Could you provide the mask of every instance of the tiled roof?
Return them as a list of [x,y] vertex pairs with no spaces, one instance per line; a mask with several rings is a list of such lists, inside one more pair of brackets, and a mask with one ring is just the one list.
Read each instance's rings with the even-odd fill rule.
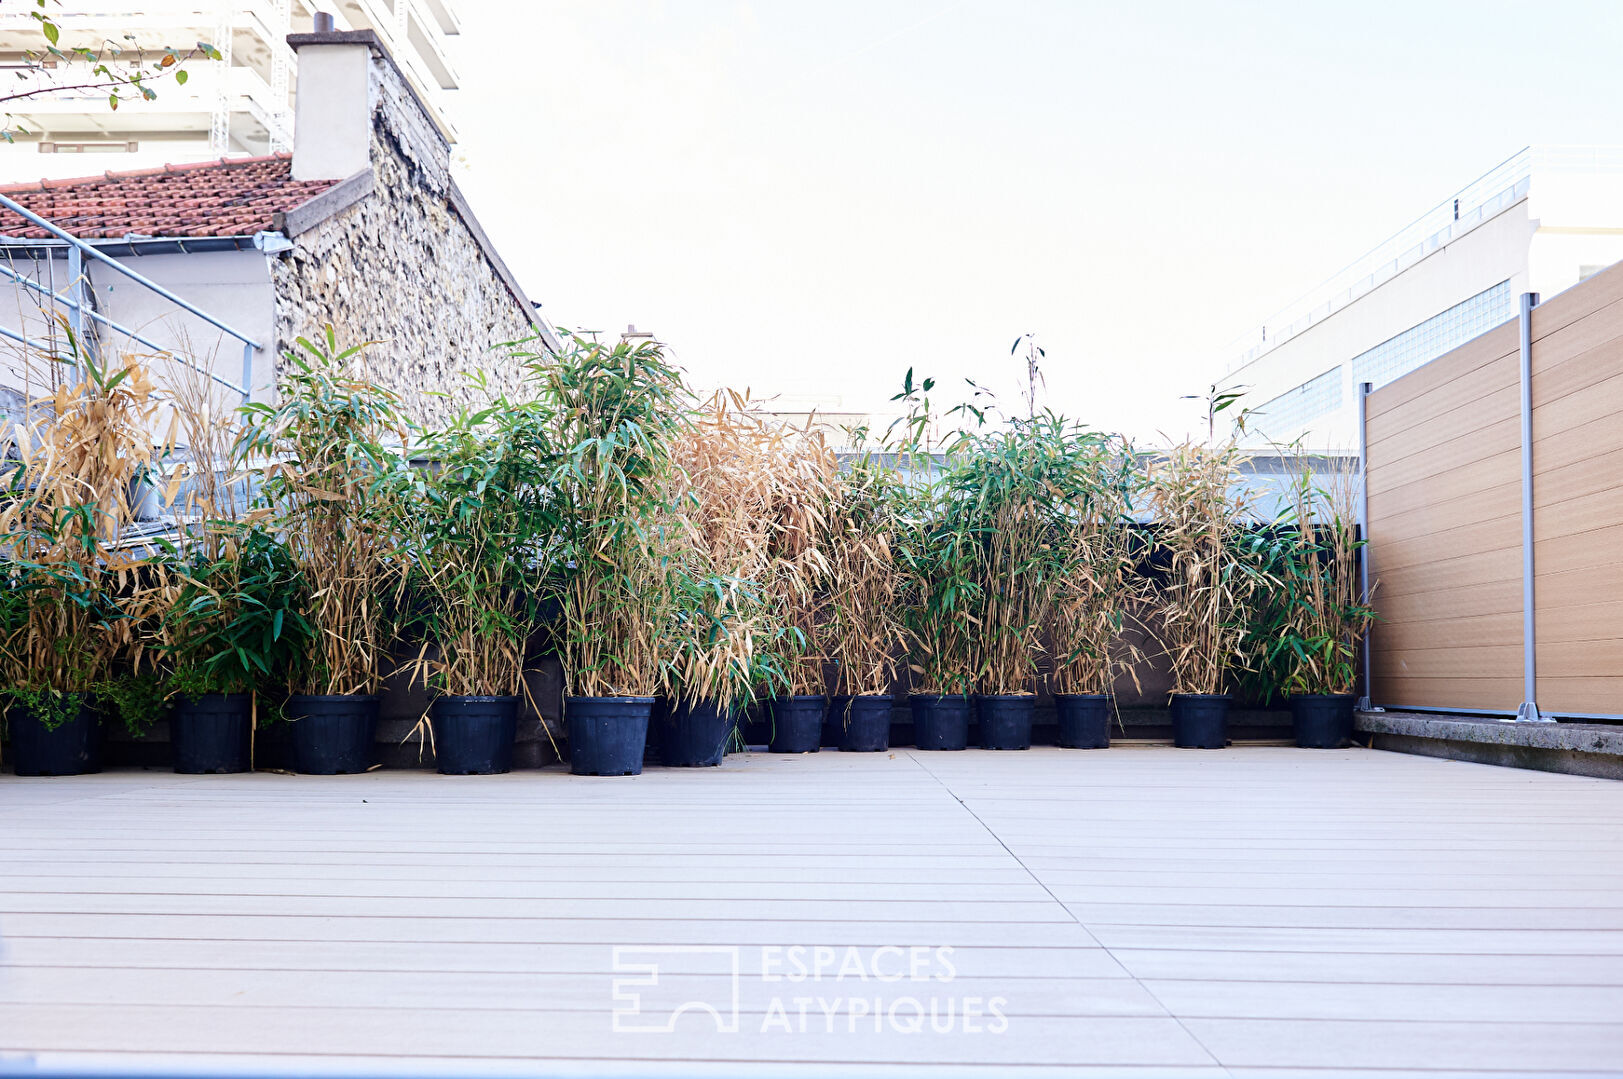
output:
[[[246,236],[272,228],[272,214],[291,210],[333,186],[334,181],[293,181],[289,153],[109,173],[100,176],[0,186],[0,192],[79,238],[122,238],[130,234],[158,237]],[[0,236],[45,239],[49,233],[0,208]]]

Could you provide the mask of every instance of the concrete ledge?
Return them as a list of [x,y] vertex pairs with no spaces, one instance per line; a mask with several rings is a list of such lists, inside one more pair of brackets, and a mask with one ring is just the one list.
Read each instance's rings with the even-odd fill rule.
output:
[[1489,717],[1403,712],[1359,712],[1354,723],[1360,740],[1372,748],[1504,766],[1623,780],[1623,725],[1588,723],[1520,723]]
[[290,238],[296,237],[354,205],[373,192],[375,179],[373,169],[368,167],[343,180],[291,210],[272,214],[272,229],[282,232]]

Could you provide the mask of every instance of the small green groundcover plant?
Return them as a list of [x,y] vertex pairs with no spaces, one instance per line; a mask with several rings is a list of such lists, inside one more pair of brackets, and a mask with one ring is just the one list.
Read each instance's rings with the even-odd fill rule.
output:
[[208,694],[236,694],[278,690],[309,649],[316,631],[305,612],[308,602],[305,585],[287,547],[267,528],[256,522],[209,521],[204,536],[167,550],[175,600],[161,618],[169,694],[194,700]]

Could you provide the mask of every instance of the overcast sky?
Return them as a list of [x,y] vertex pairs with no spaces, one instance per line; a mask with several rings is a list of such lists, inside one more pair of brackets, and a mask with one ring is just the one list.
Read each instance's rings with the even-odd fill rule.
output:
[[1012,340],[1029,331],[1047,348],[1047,403],[1089,423],[1149,439],[1192,429],[1195,410],[1178,396],[1202,391],[1223,370],[1229,342],[1527,143],[1623,143],[1623,3],[1467,0],[1098,3],[1024,0],[462,0],[455,117],[462,136],[460,184],[525,288],[557,325],[615,331],[632,321],[670,344],[699,387],[729,385],[859,408],[881,407],[910,366],[950,384],[969,377],[1012,394],[1024,365],[1008,356]]

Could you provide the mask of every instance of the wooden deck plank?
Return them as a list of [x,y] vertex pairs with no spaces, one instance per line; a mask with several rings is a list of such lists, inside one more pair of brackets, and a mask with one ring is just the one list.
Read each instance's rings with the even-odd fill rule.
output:
[[1623,1028],[1616,1024],[1556,1024],[1492,1022],[1331,1021],[1187,1018],[1182,1023],[1227,1066],[1307,1068],[1391,1068],[1414,1072],[1417,1060],[1426,1060],[1428,1068],[1535,1073],[1587,1070],[1614,1072],[1623,1049]]
[[[1321,980],[1259,982],[1255,981],[1146,979],[1144,985],[1175,1015],[1192,1018],[1339,1020],[1399,1022],[1613,1023],[1623,1010],[1623,987],[1522,985],[1486,986],[1465,984],[1375,983],[1336,984]],[[1113,996],[1106,1006],[1124,1006]]]
[[[372,972],[335,970],[165,970],[159,978],[150,969],[110,967],[14,967],[0,986],[0,1006],[28,1004],[90,1004],[111,1008],[133,1005],[163,1005],[174,1008],[255,1007],[432,1009],[453,1002],[479,1001],[481,1008],[509,1011],[599,1013],[607,969],[568,973],[416,971],[411,976],[381,981]],[[961,992],[987,999],[1003,996],[1010,1016],[1167,1016],[1152,993],[1132,978],[959,976],[954,979]],[[728,973],[662,973],[659,984],[642,991],[650,1004],[665,1008],[731,991]],[[772,999],[783,995],[784,983],[746,975],[740,979],[740,1011],[759,1016],[767,1013]],[[1612,1000],[1602,992],[1597,1001]]]
[[1440,986],[1558,986],[1623,988],[1623,964],[1610,955],[1481,955],[1354,952],[1219,951],[1167,948],[1116,948],[1110,953],[1134,976],[1143,980],[1176,979],[1232,985],[1241,982],[1286,982],[1315,981],[1332,984],[1396,984],[1417,983]]

